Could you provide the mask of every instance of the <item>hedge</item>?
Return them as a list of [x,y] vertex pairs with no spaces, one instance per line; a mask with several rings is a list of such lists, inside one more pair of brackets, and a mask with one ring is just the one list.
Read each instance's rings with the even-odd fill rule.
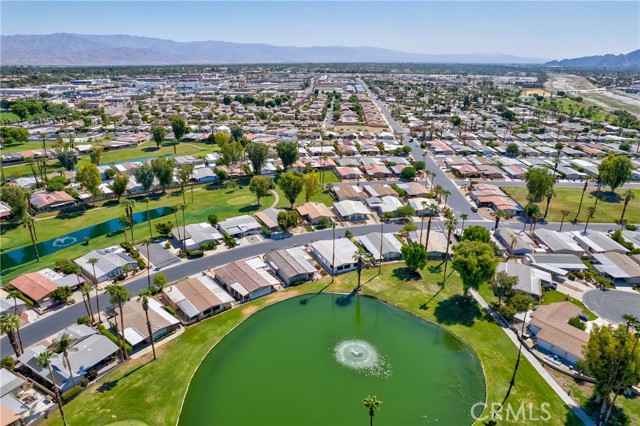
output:
[[83,389],[81,386],[77,385],[64,392],[61,396],[62,400],[66,403],[70,401],[76,397]]
[[[112,333],[108,330],[101,324],[98,324],[97,328],[100,333],[105,336],[115,344],[119,347],[120,347],[119,339]],[[128,354],[131,354],[132,350],[132,348],[125,340],[125,348]]]

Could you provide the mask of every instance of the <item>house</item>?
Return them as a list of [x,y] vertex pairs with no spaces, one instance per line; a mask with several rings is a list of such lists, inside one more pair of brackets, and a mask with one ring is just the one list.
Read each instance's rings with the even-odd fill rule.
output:
[[498,241],[507,251],[511,256],[520,256],[534,252],[534,243],[528,235],[522,231],[517,231],[507,227],[502,227],[495,231],[494,236]]
[[51,293],[58,288],[54,281],[36,272],[24,274],[12,280],[9,284],[14,288],[18,290],[37,305],[43,307],[50,306],[53,302],[51,298]]
[[567,234],[559,231],[542,228],[538,228],[533,232],[534,237],[544,249],[546,247],[550,252],[560,254],[571,254],[577,256],[584,256],[585,254],[584,250],[576,242],[576,241]]
[[311,256],[303,249],[299,247],[294,247],[290,248],[270,251],[265,256],[265,260],[270,267],[275,271],[277,276],[288,286],[310,280],[317,271],[316,267],[313,265]]
[[428,234],[425,226],[424,232],[416,231],[411,231],[409,234],[409,240],[412,242],[420,242],[423,246],[426,244],[428,259],[435,260],[445,260],[446,257],[451,257],[453,244],[449,244],[449,249],[447,253],[447,234],[439,230],[432,229]]
[[[422,216],[431,215],[430,205],[431,206],[439,207],[436,200],[428,198],[417,197],[415,198],[410,198],[408,201],[409,206],[413,208],[418,216]],[[437,213],[434,214],[437,215]]]
[[404,183],[397,183],[397,187],[402,190],[405,191],[408,197],[424,197],[431,193],[424,185],[418,182],[408,182]]
[[171,232],[176,241],[179,241],[179,237],[183,239],[187,250],[199,250],[202,244],[221,241],[223,238],[219,231],[207,222],[202,222],[204,223],[191,224],[181,227],[173,228]]
[[593,266],[601,275],[611,279],[615,286],[640,284],[640,263],[638,263],[636,258],[625,255],[617,252],[612,251],[610,252],[592,254]]
[[29,414],[29,408],[21,400],[21,395],[29,386],[26,381],[4,367],[0,371],[0,421],[2,426],[18,426],[27,423],[21,419]]
[[53,191],[51,192],[44,190],[42,191],[36,191],[31,195],[30,202],[33,208],[40,212],[55,210],[67,207],[76,203],[75,198],[63,191]]
[[597,231],[589,231],[585,233],[583,232],[575,231],[570,233],[576,242],[589,254],[597,253],[601,253],[613,251],[623,254],[627,254],[629,250],[609,237],[606,233]]
[[375,164],[369,164],[362,167],[368,176],[378,179],[381,179],[390,177],[393,175],[390,169],[383,165]]
[[340,180],[358,180],[363,178],[364,176],[363,172],[359,168],[353,167],[335,167],[335,173]]
[[204,275],[193,278],[189,278],[163,289],[162,296],[164,301],[175,310],[184,324],[189,324],[203,319],[232,307],[234,299],[209,277]]
[[525,294],[537,299],[542,295],[542,285],[548,285],[552,283],[552,277],[550,273],[530,266],[525,264],[512,261],[498,263],[497,272],[504,272],[511,276],[517,277],[517,283],[513,289],[515,293],[521,294]]
[[540,306],[532,313],[532,317],[529,323],[529,331],[534,338],[536,347],[541,351],[556,355],[561,358],[570,365],[575,366],[577,362],[583,360],[583,346],[587,344],[589,339],[589,334],[568,324],[569,319],[578,317],[582,311],[581,308],[569,302],[559,302],[546,305]]
[[134,351],[139,349],[147,343],[149,343],[149,333],[147,325],[146,314],[148,314],[151,325],[152,337],[154,341],[174,331],[180,327],[180,321],[172,315],[156,299],[148,298],[148,312],[143,309],[142,304],[135,300],[128,301],[122,306],[125,330],[120,332],[126,341],[132,347]]
[[399,260],[403,257],[401,252],[402,244],[394,234],[390,233],[384,233],[382,234],[375,232],[357,237],[357,240],[372,257],[374,261],[379,262],[382,256],[382,261],[388,261]]
[[335,215],[325,204],[314,202],[308,202],[295,208],[298,213],[306,222],[314,225],[318,225],[320,218],[325,218],[331,221],[335,220]]
[[397,192],[389,185],[377,183],[373,184],[363,185],[363,188],[370,197],[398,196]]
[[230,218],[218,223],[218,227],[221,232],[229,235],[234,238],[243,238],[249,235],[257,234],[261,231],[262,227],[252,216],[246,215],[242,215],[236,217]]
[[12,209],[11,208],[8,204],[3,201],[0,201],[0,219],[5,219],[11,216]]
[[254,215],[258,221],[262,224],[271,232],[277,232],[281,230],[278,224],[278,214],[284,210],[271,207],[256,213]]
[[[126,266],[130,271],[138,267],[137,261],[126,254],[125,250],[118,246],[114,246],[105,249],[95,250],[73,261],[80,266],[82,273],[94,283],[100,283],[106,281],[124,273]],[[96,263],[90,263],[90,259],[96,259]]]
[[5,291],[0,291],[0,315],[5,314],[15,314],[19,315],[26,310],[26,302],[18,298],[10,298]]
[[349,200],[345,200],[334,203],[334,209],[339,217],[343,220],[348,221],[360,221],[368,219],[373,213],[361,202]]
[[237,299],[244,302],[260,297],[275,291],[278,284],[280,284],[279,280],[270,273],[267,265],[261,258],[256,257],[251,259],[240,261],[236,261],[221,267],[209,271],[207,275],[215,280],[232,295]]
[[[88,371],[99,369],[106,364],[115,356],[119,349],[116,344],[89,326],[83,325],[75,325],[61,331],[56,338],[58,339],[64,334],[69,335],[74,341],[71,348],[68,352],[69,363],[72,371],[68,370],[64,357],[60,354],[54,354],[51,360],[51,366],[55,376],[55,381],[59,390],[63,392],[74,386],[74,381],[78,386]],[[49,369],[38,365],[36,361],[38,356],[47,349],[43,344],[27,348],[18,360],[35,375],[52,385]],[[140,304],[134,301],[129,303]]]
[[193,171],[192,178],[195,182],[202,183],[213,183],[219,180],[218,176],[215,174],[214,170],[209,167],[201,167],[203,168],[198,168]]
[[357,266],[354,256],[359,250],[352,241],[346,238],[334,240],[321,240],[311,243],[309,246],[311,253],[316,259],[330,274],[335,275],[355,270]]
[[551,273],[552,277],[559,281],[564,281],[564,278],[570,273],[575,273],[588,270],[588,267],[583,263],[579,257],[571,254],[562,254],[533,253],[529,254],[526,254],[523,260],[524,263],[538,269]]
[[338,185],[334,185],[332,189],[338,201],[350,200],[355,201],[364,201],[368,196],[366,192],[359,186],[354,185],[350,184],[342,184]]
[[386,214],[392,214],[396,212],[399,208],[403,207],[403,203],[397,197],[393,196],[385,196],[383,197],[371,197],[366,200],[366,204],[369,209],[375,210],[379,215]]

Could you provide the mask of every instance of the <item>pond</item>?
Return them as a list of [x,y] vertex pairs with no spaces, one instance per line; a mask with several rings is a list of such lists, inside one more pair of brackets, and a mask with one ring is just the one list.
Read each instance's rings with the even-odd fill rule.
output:
[[181,426],[218,424],[233,425],[336,425],[368,424],[369,415],[361,400],[368,395],[374,395],[383,402],[375,416],[375,425],[469,425],[473,423],[470,411],[473,404],[485,401],[485,381],[480,361],[470,347],[446,330],[395,307],[368,297],[331,294],[302,296],[278,303],[255,313],[219,342],[203,360],[193,378],[186,395],[179,422]]
[[[122,229],[119,219],[116,218],[90,227],[84,228],[56,238],[37,243],[38,251],[41,257],[52,254],[58,251],[77,244],[82,243],[85,237],[92,238],[98,237]],[[0,255],[0,261],[3,272],[8,269],[24,263],[36,260],[36,256],[33,246],[29,245],[22,248],[13,250]],[[150,209],[149,214],[151,220],[174,213],[171,207],[161,207],[160,208]],[[147,220],[147,212],[145,211],[134,213],[133,217],[135,225]]]

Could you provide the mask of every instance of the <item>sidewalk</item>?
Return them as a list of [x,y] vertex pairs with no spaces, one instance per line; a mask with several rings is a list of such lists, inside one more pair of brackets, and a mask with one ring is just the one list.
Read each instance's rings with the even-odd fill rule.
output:
[[[527,359],[538,373],[542,376],[563,401],[567,405],[568,405],[586,426],[595,426],[595,424],[579,405],[574,401],[543,367],[540,362],[526,349],[521,352]],[[499,325],[502,324],[502,321],[493,310],[476,290],[471,289],[471,293],[474,298],[487,312],[491,314]],[[502,329],[512,341],[516,347],[519,347],[520,343],[515,333],[510,328],[501,326]]]
[[[155,342],[155,346],[156,350],[168,342],[176,338],[183,333],[186,329],[183,325],[172,334],[168,337],[157,342]],[[152,349],[151,345],[150,345],[130,356],[131,359],[136,359],[141,357],[147,354],[152,353]]]

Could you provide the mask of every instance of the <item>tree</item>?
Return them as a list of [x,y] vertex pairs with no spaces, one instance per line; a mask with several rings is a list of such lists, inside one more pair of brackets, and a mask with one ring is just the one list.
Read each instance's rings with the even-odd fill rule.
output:
[[290,210],[292,211],[282,211],[278,213],[277,218],[278,225],[283,232],[287,232],[290,229],[299,225],[300,219],[296,211]]
[[171,185],[173,181],[173,171],[175,163],[175,159],[164,157],[159,157],[151,160],[151,166],[153,173],[158,180],[163,189],[163,192],[166,192],[166,187]]
[[86,305],[88,316],[90,317],[92,324],[94,320],[94,318],[91,301],[91,288],[89,285],[83,284],[79,287],[84,300],[86,297]]
[[612,151],[605,159],[604,158],[598,167],[598,170],[603,183],[611,188],[611,192],[622,186],[630,180],[633,168],[630,158],[628,156],[620,155],[616,155]]
[[443,275],[445,282],[447,277],[447,270],[449,259],[449,251],[451,243],[451,238],[452,234],[456,229],[457,224],[457,220],[453,214],[447,214],[445,222],[445,226],[447,230],[447,242],[445,252],[445,256],[444,271]]
[[0,199],[9,205],[13,217],[21,218],[26,214],[29,204],[30,193],[27,189],[15,184],[6,184],[0,188]]
[[423,269],[426,265],[427,261],[427,250],[420,244],[416,242],[402,245],[401,252],[403,257],[405,261],[407,268],[414,273],[418,271]]
[[63,356],[64,363],[70,374],[73,386],[75,386],[75,378],[73,370],[69,358],[69,352],[75,352],[79,350],[73,346],[77,339],[71,338],[67,333],[63,333],[59,340],[54,339],[53,342],[55,349],[55,351]]
[[183,203],[186,203],[185,196],[185,185],[190,182],[193,175],[194,166],[191,164],[180,164],[177,169],[177,177],[179,182],[181,186],[181,190],[183,199]]
[[70,287],[66,286],[62,286],[57,288],[51,292],[51,298],[56,301],[62,303],[66,303],[67,301],[71,296],[73,292]]
[[9,299],[13,299],[14,303],[14,315],[18,315],[17,301],[22,298],[22,294],[19,290],[13,289],[9,288],[7,288],[7,297],[6,295],[7,300]]
[[95,265],[98,261],[99,260],[95,258],[91,258],[87,261],[91,266],[92,264],[93,273],[93,277],[95,292],[96,304],[96,308],[98,320],[98,322],[101,322],[100,311],[100,306],[98,290],[98,278],[96,274]]
[[453,268],[458,272],[462,279],[464,294],[467,295],[470,288],[477,289],[481,283],[487,282],[493,278],[495,274],[498,261],[495,255],[494,249],[490,244],[482,242],[466,240],[461,242],[454,247],[454,253]]
[[152,328],[149,316],[149,300],[152,296],[152,291],[148,288],[140,291],[139,296],[137,300],[142,304],[143,309],[145,313],[147,329],[148,333],[148,339],[152,347],[153,359],[156,360],[157,358],[154,341]]
[[588,210],[588,214],[583,233],[586,234],[587,232],[588,226],[590,221],[593,217],[595,210],[595,206],[590,206],[586,209]]
[[531,201],[536,203],[542,201],[542,199],[548,195],[550,190],[552,190],[556,182],[556,178],[544,168],[531,168],[526,174],[525,176],[528,192],[531,198]]
[[35,220],[31,215],[26,213],[22,216],[21,221],[24,227],[28,228],[34,251],[38,262],[40,261],[39,253],[36,241]]
[[510,298],[507,302],[508,305],[518,312],[523,312],[528,311],[533,303],[533,299],[530,296],[521,294],[517,294]]
[[556,194],[555,190],[551,187],[546,194],[546,205],[544,214],[542,218],[545,221],[549,210],[550,203],[552,199]]
[[320,190],[321,186],[320,182],[320,178],[317,172],[313,171],[305,175],[304,176],[304,188],[305,198],[306,202],[309,202],[310,198],[316,193]]
[[19,317],[17,315],[9,314],[2,314],[0,317],[0,333],[6,334],[13,349],[17,358],[22,355],[23,351],[22,345],[20,343],[20,339],[17,338],[19,334],[21,325]]
[[174,154],[177,154],[177,145],[180,141],[184,135],[186,131],[186,123],[185,118],[181,116],[176,114],[169,117],[170,123],[175,137],[173,146],[174,150]]
[[165,139],[166,133],[164,127],[162,126],[156,125],[158,126],[153,126],[151,130],[152,134],[152,137],[157,146],[157,148],[160,148]]
[[280,141],[276,146],[276,150],[279,158],[281,159],[284,171],[286,172],[290,166],[291,166],[298,160],[299,156],[298,148],[298,144],[294,142],[290,142]]
[[98,166],[100,165],[101,158],[103,153],[103,148],[102,146],[98,144],[94,144],[92,147],[90,154],[90,158],[91,164]]
[[239,141],[242,136],[243,136],[243,131],[241,126],[235,125],[231,126],[230,130],[231,136],[234,141]]
[[360,248],[357,249],[352,258],[356,262],[357,266],[357,271],[358,279],[356,291],[358,291],[361,287],[361,274],[363,266],[364,261],[368,259],[368,255]]
[[258,205],[260,205],[260,199],[268,195],[270,190],[271,185],[270,181],[266,178],[262,176],[254,176],[250,181],[249,187],[250,191],[256,195],[257,199]]
[[216,214],[209,214],[207,218],[207,220],[211,225],[215,227],[218,223],[219,220]]
[[155,224],[156,231],[157,231],[160,236],[165,237],[170,237],[171,235],[171,231],[173,228],[173,223],[170,221],[166,222],[160,222]]
[[495,230],[497,230],[499,225],[500,219],[506,217],[506,215],[504,211],[500,209],[498,209],[494,211],[490,214],[495,218],[494,229]]
[[253,142],[247,145],[246,149],[246,153],[248,158],[252,165],[254,173],[259,176],[265,164],[268,157],[268,147],[266,144]]
[[520,155],[520,151],[518,145],[515,143],[510,143],[507,145],[506,152],[507,154],[511,156],[516,157]]
[[235,141],[225,144],[221,149],[222,157],[221,159],[223,164],[229,165],[232,172],[234,166],[239,163],[242,158],[243,152],[243,147],[239,142]]
[[114,176],[113,181],[109,186],[109,187],[117,197],[117,202],[120,202],[120,199],[126,192],[129,181],[129,175],[125,174],[118,174]]
[[[110,297],[110,301],[113,306],[117,303],[120,316],[120,329],[118,326],[117,314],[114,314],[114,318],[116,334],[120,348],[123,361],[129,359],[129,356],[126,349],[126,341],[124,337],[124,331],[126,328],[124,322],[124,318],[122,304],[131,299],[131,294],[126,287],[114,285],[106,285],[105,290]],[[122,333],[117,333],[119,328]]]
[[628,205],[631,200],[635,199],[635,192],[632,190],[627,190],[624,194],[624,203],[622,213],[619,221],[622,227],[624,227],[624,218],[626,211]]
[[156,287],[160,290],[163,288],[167,281],[166,277],[163,273],[159,273],[154,276],[153,282]]
[[468,214],[464,213],[460,215],[460,216],[462,220],[462,224],[461,227],[463,233],[465,229],[465,222],[468,218]]
[[584,182],[584,186],[583,187],[578,210],[574,219],[574,221],[577,221],[577,219],[581,211],[583,203],[584,196],[591,178],[587,177]]
[[284,193],[286,198],[291,203],[291,208],[293,208],[295,201],[302,190],[304,185],[304,179],[302,174],[298,172],[288,172],[282,174],[279,179],[278,184]]
[[570,211],[566,209],[562,209],[564,210],[561,210],[562,216],[561,222],[559,230],[559,232],[562,232],[562,229],[565,219],[568,214],[570,214]]
[[139,167],[134,170],[133,174],[137,182],[142,186],[144,191],[147,192],[150,190],[153,185],[154,177],[154,172],[152,168],[149,164],[145,162]]
[[379,401],[376,396],[368,396],[363,399],[363,402],[364,406],[368,409],[370,420],[370,426],[373,426],[373,421],[375,413],[375,411],[380,408],[379,407],[382,403],[382,401]]
[[516,276],[512,276],[503,271],[499,271],[495,276],[491,282],[491,286],[494,294],[498,296],[498,306],[500,306],[503,298],[507,297],[511,294],[513,289],[518,282],[518,278]]
[[223,131],[219,131],[221,132],[216,132],[214,135],[214,140],[217,145],[221,148],[225,146],[230,141],[231,137],[229,133],[230,132]]
[[92,196],[93,201],[95,202],[96,197],[102,193],[100,186],[102,182],[99,171],[96,165],[92,164],[86,164],[81,166],[76,174],[76,181],[80,184],[82,188],[90,192]]
[[53,385],[54,392],[56,397],[56,401],[59,409],[64,426],[67,425],[60,395],[55,378],[55,376],[51,364],[51,359],[53,355],[51,351],[45,350],[38,355],[36,359],[36,365],[43,368],[47,368],[49,372],[49,377]]
[[133,231],[134,223],[133,214],[135,206],[135,201],[132,199],[126,199],[121,201],[119,205],[125,209],[125,213],[128,220],[131,234],[131,244],[135,243],[134,233]]
[[461,125],[462,121],[462,120],[459,116],[455,115],[451,117],[451,123],[452,123],[454,127],[458,127]]
[[486,228],[482,226],[474,225],[475,226],[470,226],[465,229],[461,238],[461,242],[466,240],[471,241],[477,241],[487,243],[491,243],[491,236],[490,231]]
[[405,167],[404,167],[400,173],[400,177],[405,180],[414,180],[417,175],[416,169],[414,167],[409,166]]
[[68,171],[72,171],[75,167],[78,161],[77,155],[72,151],[64,150],[66,151],[61,151],[57,154],[56,158],[64,168]]

